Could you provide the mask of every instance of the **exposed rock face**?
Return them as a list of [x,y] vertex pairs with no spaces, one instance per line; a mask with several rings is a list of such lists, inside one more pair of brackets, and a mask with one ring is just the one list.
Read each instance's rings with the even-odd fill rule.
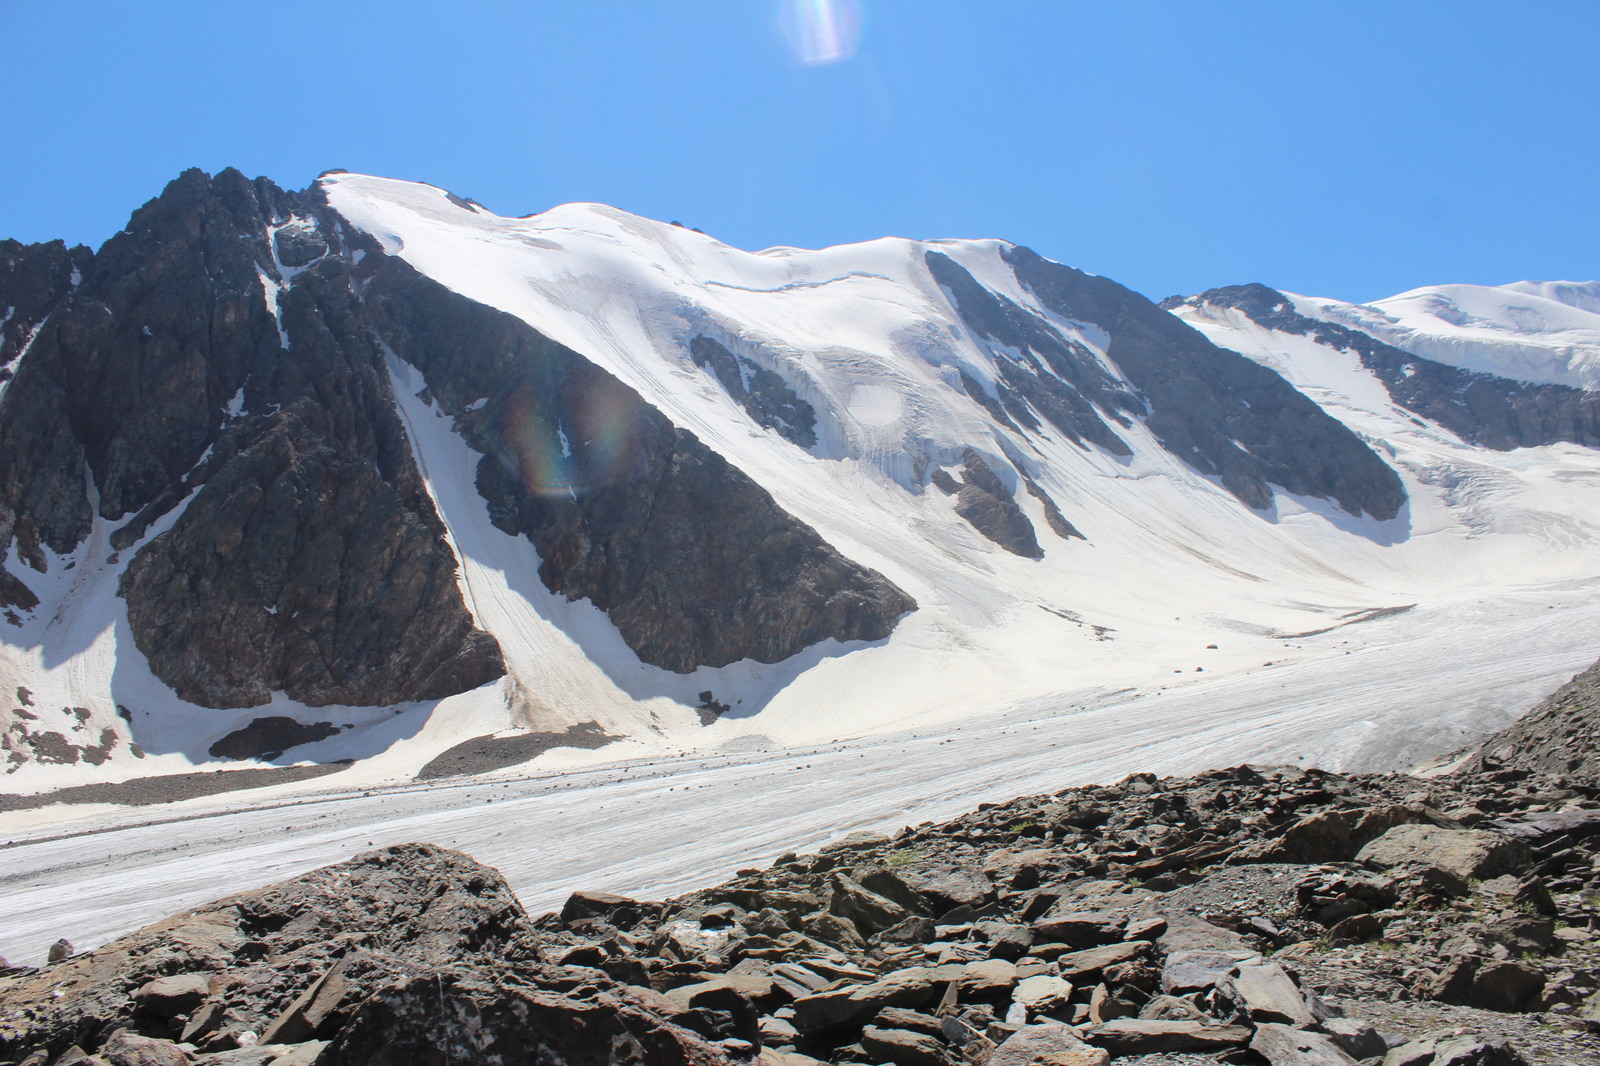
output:
[[1358,437],[1267,368],[1212,343],[1188,325],[1117,283],[1043,259],[1029,249],[1014,246],[1003,253],[1018,278],[1050,311],[1064,318],[1097,325],[1110,335],[1108,354],[1149,407],[1144,421],[1167,450],[1201,473],[1218,477],[1224,487],[1252,508],[1266,508],[1273,502],[1272,484],[1293,493],[1330,499],[1351,514],[1366,513],[1382,520],[1396,516],[1406,499],[1399,477]]
[[1471,762],[1482,770],[1508,769],[1567,775],[1593,780],[1600,777],[1600,662],[1594,664],[1544,700],[1515,723],[1484,741]]
[[10,379],[12,365],[48,315],[65,298],[93,257],[91,251],[82,245],[69,249],[60,241],[28,245],[10,239],[0,240],[0,382]]
[[[38,571],[83,542],[97,514],[109,523],[112,549],[132,552],[120,583],[134,640],[156,674],[186,700],[213,708],[261,706],[278,690],[303,703],[371,705],[442,698],[487,683],[505,672],[497,642],[477,628],[458,587],[457,564],[396,408],[382,339],[424,371],[433,394],[484,458],[478,482],[496,524],[538,546],[547,587],[606,609],[643,660],[678,671],[750,658],[773,663],[822,640],[882,639],[915,603],[880,576],[843,558],[751,481],[608,374],[516,321],[432,284],[344,224],[317,192],[288,193],[228,170],[213,179],[194,169],[176,180],[94,256],[56,246],[0,245],[0,301],[16,309],[0,328],[6,360],[30,343],[0,401],[0,548]],[[693,348],[755,420],[805,447],[815,443],[814,412],[776,376],[701,336]],[[23,571],[0,572],[0,607],[28,612],[40,604]],[[171,527],[145,541],[163,515]]]
[[1033,526],[1011,492],[977,453],[969,448],[963,458],[963,482],[955,491],[955,508],[957,513],[985,537],[1014,554],[1031,559],[1043,558],[1044,553],[1038,544]]
[[716,340],[702,335],[692,339],[690,349],[696,363],[711,370],[727,392],[763,428],[771,429],[802,448],[810,448],[816,444],[814,408],[794,392],[780,375],[732,352]]
[[1564,441],[1600,447],[1600,394],[1562,385],[1525,383],[1442,364],[1390,346],[1361,331],[1301,316],[1284,294],[1258,283],[1214,289],[1192,298],[1193,303],[1238,308],[1260,326],[1286,333],[1313,337],[1319,343],[1357,353],[1363,366],[1378,377],[1397,404],[1444,426],[1468,442],[1500,451]]
[[253,719],[248,725],[230,733],[211,745],[208,752],[214,757],[238,759],[266,758],[277,759],[286,749],[338,735],[340,729],[327,722],[304,724],[292,718],[280,716]]
[[641,660],[681,673],[749,658],[774,663],[824,639],[869,640],[885,638],[914,602],[885,578],[841,556],[809,527],[781,510],[766,491],[603,370],[514,318],[456,295],[397,260],[388,258],[365,285],[364,296],[382,336],[396,354],[422,371],[433,400],[456,419],[457,431],[481,454],[476,482],[497,528],[527,537],[539,551],[544,585],[572,599],[586,598],[606,612]]
[[1040,429],[1040,416],[1074,442],[1094,444],[1117,456],[1131,454],[1127,444],[1105,423],[1107,419],[1126,427],[1130,414],[1144,414],[1144,404],[1106,371],[1092,352],[1018,305],[982,286],[968,271],[940,252],[927,252],[924,259],[935,279],[944,287],[962,320],[975,332],[1019,353],[993,352],[1002,379],[998,397],[990,397],[980,384],[966,376],[963,380],[966,391],[1000,421],[1015,428]]
[[[476,628],[456,584],[456,564],[394,408],[386,367],[352,293],[349,258],[328,249],[337,222],[310,196],[287,193],[229,170],[213,179],[194,169],[176,180],[103,247],[36,336],[0,404],[0,546],[15,541],[20,558],[43,570],[42,546],[68,553],[88,534],[94,499],[119,551],[136,545],[154,520],[187,502],[175,525],[138,550],[120,584],[135,641],[160,678],[191,702],[218,707],[260,706],[278,689],[307,704],[373,704],[437,698],[476,687],[504,673],[496,641]],[[305,268],[287,288],[271,234],[283,226],[298,235],[276,243]],[[14,578],[4,584],[9,602],[21,599]]]

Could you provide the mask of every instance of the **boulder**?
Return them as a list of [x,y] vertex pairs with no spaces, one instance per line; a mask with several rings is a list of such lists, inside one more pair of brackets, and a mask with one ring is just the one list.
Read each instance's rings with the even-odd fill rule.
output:
[[860,1042],[863,1049],[877,1061],[889,1062],[899,1066],[957,1066],[959,1061],[939,1038],[925,1033],[899,1029],[885,1028],[869,1025],[863,1029]]
[[128,1030],[122,1030],[112,1034],[99,1051],[99,1055],[111,1066],[186,1066],[193,1062],[193,1058],[185,1049],[170,1041],[140,1036]]
[[1106,968],[1129,962],[1145,956],[1151,951],[1152,945],[1146,941],[1133,941],[1087,949],[1059,956],[1056,961],[1059,973],[1067,978],[1098,973]]
[[1463,879],[1482,879],[1525,870],[1531,859],[1527,846],[1513,838],[1485,830],[1449,829],[1431,825],[1410,824],[1394,827],[1357,852],[1356,861],[1375,868],[1384,869],[1410,865],[1422,865],[1436,868]]
[[1365,1021],[1351,1018],[1329,1018],[1322,1022],[1320,1028],[1346,1053],[1357,1060],[1382,1057],[1388,1050],[1388,1044],[1373,1025]]
[[1303,817],[1293,824],[1278,838],[1247,846],[1239,850],[1230,861],[1237,863],[1285,863],[1318,864],[1350,861],[1362,847],[1395,826],[1425,820],[1422,812],[1403,806],[1392,805],[1355,809],[1331,809],[1318,811]]
[[1357,1060],[1350,1056],[1330,1036],[1306,1031],[1286,1025],[1268,1022],[1257,1026],[1255,1034],[1250,1043],[1250,1049],[1263,1057],[1272,1066],[1352,1066]]
[[896,926],[910,917],[909,912],[899,904],[864,887],[848,876],[836,874],[832,877],[833,893],[829,908],[830,913],[853,923],[864,937]]
[[210,993],[210,975],[202,973],[189,973],[153,979],[140,986],[134,993],[134,999],[138,1006],[159,1018],[169,1019],[188,1014],[201,1004]]
[[986,1066],[1034,1066],[1046,1062],[1052,1066],[1103,1066],[1110,1061],[1110,1054],[1103,1049],[1087,1045],[1071,1027],[1057,1023],[1043,1023],[1023,1027],[1004,1040],[994,1051]]
[[1447,1034],[1427,1036],[1390,1050],[1383,1059],[1382,1066],[1530,1066],[1527,1060],[1505,1040],[1485,1037],[1481,1034]]
[[1072,997],[1074,986],[1062,978],[1046,974],[1023,978],[1012,990],[1012,1001],[1022,1004],[1031,1011],[1037,1012],[1054,1010],[1065,1005]]
[[726,1051],[701,1035],[666,1021],[621,993],[599,993],[585,999],[519,983],[472,980],[448,971],[398,981],[366,999],[317,1061],[320,1066],[393,1066],[400,1063],[449,1062],[554,1062],[600,1064],[623,1061],[649,1063],[653,1066],[710,1066],[734,1061]]
[[977,870],[951,864],[941,864],[917,870],[907,870],[899,874],[900,879],[930,903],[936,912],[942,912],[958,906],[979,906],[993,895],[993,887],[989,879]]
[[1546,979],[1540,970],[1525,963],[1509,960],[1497,960],[1469,953],[1454,956],[1442,971],[1424,986],[1423,991],[1430,998],[1448,1003],[1504,1012],[1524,1011],[1536,1007]]
[[1125,924],[1123,916],[1105,912],[1077,912],[1047,917],[1033,923],[1032,929],[1035,940],[1068,944],[1076,950],[1114,943],[1121,939]]
[[1171,994],[1204,990],[1215,986],[1242,964],[1261,960],[1257,952],[1246,951],[1183,950],[1171,952],[1167,957],[1162,972],[1161,987],[1164,992]]
[[629,897],[607,892],[581,890],[571,894],[562,907],[560,918],[563,923],[592,918],[602,918],[612,925],[625,929],[641,919],[643,904]]
[[1255,1024],[1274,1023],[1298,1027],[1309,1027],[1317,1022],[1298,986],[1285,970],[1274,962],[1240,964],[1231,976],[1224,978],[1217,986],[1217,994],[1233,1004]]
[[932,967],[911,967],[891,972],[870,983],[824,990],[795,1000],[793,1024],[805,1036],[860,1026],[885,1007],[928,1007],[937,1003],[950,983],[963,978],[966,968],[959,963]]
[[1251,1039],[1252,1032],[1248,1027],[1195,1021],[1148,1019],[1119,1019],[1090,1028],[1084,1037],[1086,1042],[1105,1049],[1114,1057],[1160,1053],[1220,1051],[1244,1045]]

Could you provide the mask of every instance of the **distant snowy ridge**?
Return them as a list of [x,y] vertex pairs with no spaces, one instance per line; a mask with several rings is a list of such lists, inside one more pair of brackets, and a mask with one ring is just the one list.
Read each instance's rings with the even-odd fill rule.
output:
[[1295,297],[1303,313],[1359,329],[1403,350],[1453,366],[1522,381],[1569,385],[1591,390],[1600,389],[1600,282],[1522,282],[1499,286],[1455,284],[1424,287],[1369,304],[1354,304],[1314,297]]

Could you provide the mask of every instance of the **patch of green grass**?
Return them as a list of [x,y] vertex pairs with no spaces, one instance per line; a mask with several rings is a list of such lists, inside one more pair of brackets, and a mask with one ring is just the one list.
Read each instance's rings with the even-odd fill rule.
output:
[[899,867],[908,865],[921,857],[917,848],[904,848],[889,852],[885,857],[885,864],[890,867]]

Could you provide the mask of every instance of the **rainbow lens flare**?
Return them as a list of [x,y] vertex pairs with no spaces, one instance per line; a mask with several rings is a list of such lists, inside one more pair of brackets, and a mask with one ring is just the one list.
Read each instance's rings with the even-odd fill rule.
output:
[[858,0],[782,0],[779,17],[780,25],[800,61],[808,65],[824,65],[844,61],[853,56],[860,42],[861,16]]
[[520,384],[504,401],[497,417],[497,446],[503,460],[516,471],[524,487],[533,494],[548,497],[575,497],[629,478],[636,470],[639,403],[636,396],[618,383],[603,379],[589,382],[577,395],[564,397],[560,407],[540,402],[531,383]]

